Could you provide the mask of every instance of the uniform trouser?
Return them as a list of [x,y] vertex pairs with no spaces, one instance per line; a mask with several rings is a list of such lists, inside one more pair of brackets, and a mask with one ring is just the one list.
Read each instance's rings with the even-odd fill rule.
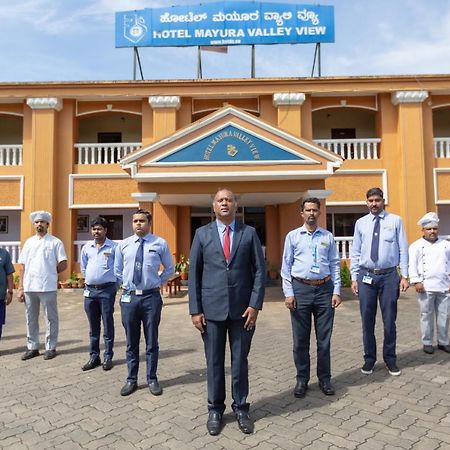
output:
[[98,289],[91,287],[86,288],[89,292],[89,297],[85,297],[84,302],[85,311],[89,322],[90,330],[90,357],[96,360],[99,356],[100,352],[99,346],[100,342],[101,320],[103,322],[104,354],[104,360],[113,359],[113,349],[115,332],[114,325],[114,320],[113,316],[116,291],[116,287],[113,283],[112,285],[102,289]]
[[[380,305],[384,328],[383,359],[386,364],[395,364],[397,359],[396,354],[396,333],[397,301],[399,297],[399,276],[396,270],[386,274],[375,275],[362,270],[358,276],[358,286],[362,324],[364,352],[364,356],[365,362],[371,365],[375,364],[377,358],[377,354],[375,334],[375,327],[378,300]],[[362,283],[362,280],[365,275],[369,275],[373,279],[371,284]]]
[[5,325],[6,313],[6,304],[4,299],[0,299],[0,340],[1,338],[2,334],[2,330],[4,323]]
[[232,391],[232,396],[233,400],[232,407],[234,411],[240,410],[245,411],[249,411],[249,404],[247,400],[249,390],[248,371],[248,355],[250,350],[252,337],[255,329],[249,330],[244,329],[245,319],[239,320],[234,320],[228,319],[224,321],[217,321],[207,320],[205,331],[202,335],[205,351],[207,366],[208,410],[223,413],[225,409],[225,370],[224,366],[225,358],[226,339],[228,334],[231,355]]
[[52,350],[56,349],[58,334],[59,323],[58,319],[57,300],[57,291],[53,291],[49,292],[25,292],[25,303],[27,327],[27,348],[30,350],[39,350],[39,319],[40,305],[42,305],[46,324],[45,347],[46,350]]
[[319,286],[308,285],[300,282],[294,279],[293,284],[294,295],[296,302],[296,308],[291,314],[291,318],[293,337],[293,357],[297,372],[297,381],[309,382],[310,376],[310,341],[312,322],[312,316],[314,319],[314,324],[317,346],[317,377],[320,382],[328,382],[331,378],[331,361],[330,350],[334,316],[334,309],[331,302],[333,293],[334,286],[331,280],[324,284]]
[[434,323],[436,320],[437,336],[437,341],[439,345],[449,345],[449,337],[448,333],[449,329],[449,312],[450,296],[449,292],[433,292],[427,291],[424,293],[418,293],[418,301],[420,309],[420,321],[422,340],[423,345],[433,345]]
[[127,345],[126,356],[128,371],[127,382],[133,383],[137,383],[139,366],[139,347],[141,331],[141,322],[143,326],[146,346],[147,384],[157,379],[157,370],[159,354],[158,331],[161,315],[162,305],[162,301],[159,289],[155,289],[152,293],[145,295],[130,295],[130,302],[120,302],[121,307],[122,323],[125,329]]

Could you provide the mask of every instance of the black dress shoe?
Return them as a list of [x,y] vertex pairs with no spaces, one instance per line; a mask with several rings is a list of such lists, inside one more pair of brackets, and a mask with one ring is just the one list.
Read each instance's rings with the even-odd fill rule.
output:
[[254,427],[253,422],[248,413],[244,411],[236,411],[236,417],[238,424],[240,430],[245,434],[249,434],[253,433],[253,431]]
[[450,345],[442,345],[440,344],[436,347],[441,350],[445,352],[450,353]]
[[304,381],[300,380],[298,380],[296,385],[294,389],[294,396],[297,398],[301,398],[305,397],[307,389],[308,389],[308,383]]
[[335,391],[330,381],[325,381],[323,382],[319,382],[319,386],[323,393],[326,395],[330,396],[335,395]]
[[101,365],[101,362],[99,357],[95,358],[90,358],[87,363],[82,366],[82,371],[86,371],[91,370]]
[[214,436],[219,434],[221,430],[222,422],[222,415],[218,412],[214,411],[210,411],[208,417],[207,424],[206,424],[209,434]]
[[46,350],[43,357],[44,360],[49,360],[55,358],[57,354],[56,351],[56,349],[51,349],[53,350]]
[[434,347],[431,345],[424,345],[423,348],[424,353],[431,354],[435,353],[434,352]]
[[156,380],[154,380],[149,383],[149,389],[151,393],[152,394],[156,396],[161,395],[162,393],[162,389],[158,381]]
[[131,382],[127,382],[122,388],[120,392],[120,395],[123,396],[127,396],[131,394],[135,391],[137,390],[137,383]]
[[36,357],[40,355],[39,350],[35,349],[33,350],[28,350],[23,354],[21,358],[23,361],[28,360],[32,358]]
[[112,369],[113,365],[113,363],[112,359],[105,359],[102,366],[103,370],[107,371]]

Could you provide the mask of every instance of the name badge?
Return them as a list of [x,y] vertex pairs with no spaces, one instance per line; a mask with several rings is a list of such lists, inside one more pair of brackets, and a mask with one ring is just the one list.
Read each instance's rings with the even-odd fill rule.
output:
[[87,289],[86,288],[83,292],[83,296],[85,297],[89,297],[90,295],[90,291]]
[[124,303],[130,303],[131,301],[131,296],[128,294],[123,294],[121,298],[121,302]]
[[320,267],[317,265],[312,265],[310,269],[310,272],[317,274],[321,273],[320,272]]
[[364,276],[363,277],[362,282],[366,284],[371,285],[373,282],[373,278],[371,276],[367,275],[366,275]]

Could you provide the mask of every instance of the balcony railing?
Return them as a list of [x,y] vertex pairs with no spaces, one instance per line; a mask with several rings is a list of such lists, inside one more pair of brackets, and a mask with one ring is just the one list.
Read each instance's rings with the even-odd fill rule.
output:
[[0,145],[0,166],[17,166],[22,165],[23,145]]
[[8,251],[11,257],[11,260],[13,264],[17,264],[20,252],[20,241],[2,241],[4,242],[0,242],[0,248],[3,248]]
[[322,139],[314,140],[315,143],[340,156],[345,159],[352,160],[370,160],[379,159],[378,149],[378,145],[381,141],[381,138],[368,138],[366,139]]
[[121,158],[141,147],[141,143],[79,143],[74,145],[77,151],[77,164],[114,164],[119,162]]
[[450,158],[450,137],[438,137],[440,138],[435,138],[433,139],[434,145],[434,153],[436,158]]
[[351,248],[352,248],[353,237],[335,237],[335,242],[337,247],[338,253],[341,259],[349,259],[350,257]]

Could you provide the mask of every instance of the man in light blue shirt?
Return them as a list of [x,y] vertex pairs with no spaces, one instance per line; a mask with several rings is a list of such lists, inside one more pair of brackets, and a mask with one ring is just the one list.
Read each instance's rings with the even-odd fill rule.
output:
[[317,343],[317,375],[320,388],[325,395],[334,395],[335,391],[331,383],[331,366],[330,347],[334,316],[334,309],[341,303],[340,292],[341,281],[340,276],[340,261],[333,235],[328,231],[318,226],[318,219],[320,215],[320,200],[316,198],[308,198],[303,201],[301,214],[305,224],[287,234],[285,241],[281,272],[286,307],[291,311],[291,319],[293,335],[293,352],[297,373],[297,381],[294,391],[294,396],[298,398],[305,397],[310,376],[310,353],[311,318],[314,317],[315,330]]
[[83,371],[91,370],[101,365],[99,345],[100,341],[101,321],[103,321],[104,335],[104,354],[103,369],[107,371],[113,367],[114,325],[114,307],[117,284],[117,280],[114,274],[114,257],[117,244],[106,237],[107,229],[107,222],[104,218],[98,217],[91,222],[91,232],[94,239],[82,246],[80,268],[85,279],[84,306],[90,328],[90,356],[88,362],[81,367]]
[[[372,188],[366,193],[367,203],[370,213],[356,221],[353,242],[351,253],[351,266],[352,290],[355,295],[359,295],[363,334],[364,356],[365,363],[361,369],[362,374],[372,374],[376,359],[376,341],[374,333],[377,307],[377,301],[379,301],[384,327],[383,359],[390,374],[394,376],[401,375],[401,370],[397,367],[396,346],[396,326],[397,306],[400,290],[404,293],[408,288],[408,244],[402,220],[399,216],[384,211],[384,201],[382,189]],[[396,268],[400,267],[400,277]]]
[[[141,322],[143,326],[146,343],[147,382],[152,395],[160,395],[162,391],[157,378],[157,369],[159,352],[158,333],[162,307],[162,299],[160,293],[160,286],[166,282],[174,272],[174,266],[172,256],[167,243],[164,239],[150,233],[152,215],[147,211],[140,209],[133,215],[133,227],[134,235],[122,241],[117,248],[115,259],[115,276],[122,281],[123,293],[120,301],[123,325],[125,329],[127,344],[126,357],[128,369],[127,381],[120,392],[123,397],[129,395],[137,389],[137,380],[139,365],[139,349]],[[161,264],[164,267],[160,275],[159,272]]]

